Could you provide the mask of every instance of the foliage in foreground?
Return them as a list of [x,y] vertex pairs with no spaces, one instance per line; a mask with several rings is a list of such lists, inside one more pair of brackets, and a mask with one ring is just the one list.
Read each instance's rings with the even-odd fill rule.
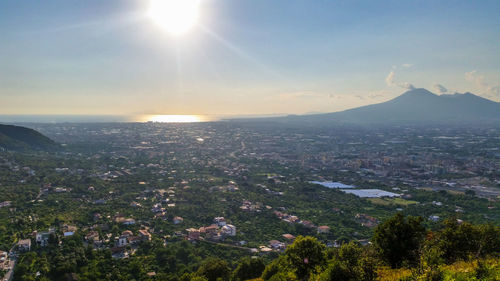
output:
[[76,275],[81,281],[94,280],[163,280],[238,281],[259,278],[265,281],[294,280],[326,281],[331,280],[358,281],[387,280],[500,280],[500,228],[492,225],[474,225],[450,220],[445,222],[440,230],[433,232],[424,229],[421,218],[407,217],[398,214],[377,227],[371,245],[362,246],[354,242],[346,243],[338,248],[329,248],[315,238],[308,236],[298,236],[283,254],[266,264],[266,259],[202,244],[194,245],[185,241],[164,246],[155,242],[143,244],[132,258],[123,260],[113,259],[109,251],[96,251],[89,247],[84,247],[78,237],[69,238],[61,244],[55,243],[46,249],[39,249],[21,256],[15,272],[15,280],[65,280],[70,276]]

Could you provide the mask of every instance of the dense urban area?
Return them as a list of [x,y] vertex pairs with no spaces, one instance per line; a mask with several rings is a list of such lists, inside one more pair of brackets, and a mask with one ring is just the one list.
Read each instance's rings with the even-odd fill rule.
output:
[[[374,128],[357,126],[301,127],[229,121],[221,122],[181,124],[148,123],[48,124],[22,124],[40,132],[57,142],[59,147],[51,152],[35,151],[14,152],[0,147],[0,276],[6,280],[142,280],[245,280],[262,276],[263,280],[289,280],[311,278],[315,280],[374,280],[388,274],[390,267],[399,268],[402,264],[386,259],[385,267],[361,263],[354,265],[364,277],[333,279],[334,269],[341,272],[342,264],[329,265],[328,277],[313,268],[322,264],[308,259],[302,263],[311,267],[288,272],[279,272],[280,262],[291,261],[301,246],[322,253],[329,259],[349,254],[368,255],[382,245],[381,231],[392,221],[415,228],[416,224],[429,233],[446,235],[448,229],[463,230],[464,225],[479,233],[493,233],[486,244],[496,249],[484,253],[499,253],[491,241],[498,242],[500,219],[500,129],[476,127],[466,129],[458,127],[392,126]],[[416,274],[402,268],[392,280]],[[470,272],[488,271],[488,259]],[[461,260],[444,250],[446,261]],[[216,267],[223,268],[221,275],[213,275]]]

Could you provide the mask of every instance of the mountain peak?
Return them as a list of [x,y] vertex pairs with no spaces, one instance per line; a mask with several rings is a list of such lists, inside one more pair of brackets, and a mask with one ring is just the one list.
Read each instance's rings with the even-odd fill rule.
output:
[[417,88],[406,91],[401,95],[434,95],[435,97],[435,94],[431,92],[424,88]]
[[[364,124],[389,124],[393,123],[412,124],[436,124],[441,123],[452,124],[481,124],[500,123],[500,103],[469,93],[461,94],[449,94],[437,95],[423,88],[419,88],[410,90],[391,100],[382,103],[369,105],[338,112],[323,114],[298,116],[288,119],[289,121],[315,123],[322,124],[333,122]],[[286,117],[282,120],[286,121]]]

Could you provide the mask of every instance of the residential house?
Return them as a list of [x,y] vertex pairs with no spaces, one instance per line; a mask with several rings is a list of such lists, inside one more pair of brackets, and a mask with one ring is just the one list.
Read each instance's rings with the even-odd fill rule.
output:
[[128,236],[125,236],[123,235],[119,237],[117,242],[117,246],[119,247],[123,247],[127,245],[128,243],[128,239],[127,241]]
[[236,234],[236,227],[233,225],[229,224],[222,226],[222,234],[229,236],[235,236]]
[[188,234],[188,239],[193,240],[198,240],[200,237],[200,231],[198,229],[192,228],[188,228],[190,229],[186,229],[186,230]]
[[140,236],[143,241],[150,241],[151,239],[151,234],[146,230],[139,230],[139,238]]
[[220,227],[224,226],[226,225],[226,221],[224,217],[217,217],[215,218],[214,219],[214,223],[215,223]]
[[48,245],[50,236],[52,234],[49,230],[49,232],[45,232],[37,233],[36,236],[36,240],[37,244],[38,244],[42,247],[44,247]]
[[320,234],[325,234],[330,232],[330,227],[326,226],[320,226],[317,228],[317,232]]
[[177,216],[173,218],[173,223],[175,224],[179,224],[183,222],[183,218],[178,216]]
[[23,252],[27,252],[30,251],[31,247],[31,239],[23,239],[18,242],[18,247],[19,251]]
[[269,247],[276,251],[281,251],[285,250],[286,247],[285,243],[281,242],[277,240],[273,240],[269,241]]

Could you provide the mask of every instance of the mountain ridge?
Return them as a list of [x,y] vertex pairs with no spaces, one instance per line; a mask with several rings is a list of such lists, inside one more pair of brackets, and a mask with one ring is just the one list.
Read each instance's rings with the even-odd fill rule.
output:
[[29,150],[51,150],[56,149],[57,145],[54,141],[42,134],[35,130],[28,128],[19,126],[9,125],[0,124],[0,148],[6,150],[20,151]]
[[380,103],[368,105],[337,112],[307,115],[290,115],[282,117],[272,118],[265,118],[265,120],[286,123],[291,123],[295,122],[308,124],[329,122],[334,123],[375,124],[412,123],[418,124],[435,123],[454,123],[459,124],[496,123],[500,124],[500,103],[478,96],[468,92],[463,94],[451,94],[437,95],[423,88],[419,88],[410,90],[388,101]]

